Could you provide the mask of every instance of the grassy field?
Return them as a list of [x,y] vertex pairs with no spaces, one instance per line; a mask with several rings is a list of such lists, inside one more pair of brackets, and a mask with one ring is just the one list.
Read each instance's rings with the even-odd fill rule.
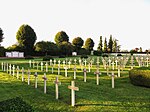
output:
[[[115,78],[115,89],[111,88],[111,77],[107,76],[105,71],[102,65],[100,65],[100,71],[103,73],[100,77],[100,85],[96,85],[96,77],[94,73],[96,68],[94,67],[92,68],[90,73],[87,73],[87,82],[83,82],[83,73],[78,65],[77,70],[77,78],[75,81],[75,85],[80,88],[76,93],[76,106],[71,108],[71,100],[70,96],[71,92],[68,87],[73,79],[73,70],[71,69],[68,70],[68,77],[65,77],[64,69],[61,67],[61,75],[59,75],[59,81],[62,83],[59,87],[59,100],[55,100],[55,88],[54,81],[57,74],[57,66],[55,66],[53,75],[51,72],[51,68],[49,66],[49,71],[47,74],[47,94],[43,94],[44,86],[44,82],[42,78],[45,72],[40,71],[40,65],[39,70],[31,68],[31,84],[27,86],[27,76],[26,72],[29,67],[28,60],[18,59],[12,59],[8,60],[2,59],[0,61],[6,61],[13,64],[18,65],[21,67],[25,67],[26,70],[25,75],[25,82],[21,82],[21,72],[19,79],[10,75],[5,72],[0,71],[0,101],[2,101],[13,98],[17,97],[21,97],[24,101],[31,105],[36,112],[88,112],[86,111],[94,112],[92,111],[101,112],[109,112],[113,111],[124,112],[128,111],[137,112],[150,112],[150,88],[141,87],[135,86],[131,84],[128,75],[128,71],[130,68],[128,65],[125,70],[121,71],[121,77]],[[34,88],[34,84],[35,80],[33,74],[38,71],[38,87],[37,89]],[[39,58],[35,60],[40,60]],[[117,74],[117,69],[116,72]]]

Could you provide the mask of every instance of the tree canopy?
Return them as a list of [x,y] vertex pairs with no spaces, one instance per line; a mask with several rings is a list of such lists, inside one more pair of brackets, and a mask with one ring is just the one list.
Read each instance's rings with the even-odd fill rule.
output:
[[16,39],[18,40],[19,47],[20,45],[24,50],[25,54],[28,55],[32,54],[33,50],[34,44],[37,38],[36,34],[32,28],[28,25],[23,24],[22,27],[21,25],[16,35]]
[[110,34],[110,38],[108,44],[108,51],[111,52],[112,52],[113,46],[112,34],[111,36]]
[[82,38],[81,37],[77,37],[73,39],[72,43],[75,47],[78,51],[81,47],[82,47],[84,42]]
[[97,48],[98,51],[103,52],[103,48],[102,50],[103,47],[102,36],[100,36],[100,41]]
[[41,55],[46,55],[44,54],[52,55],[56,55],[58,52],[58,47],[56,46],[57,45],[52,42],[46,41],[39,41],[41,42],[37,42],[35,46],[35,51],[42,53]]
[[85,46],[84,44],[85,49],[89,50],[89,51],[93,50],[94,44],[95,44],[93,40],[91,38],[87,38],[86,42],[85,40]]
[[0,44],[2,42],[4,37],[3,36],[3,32],[1,28],[0,29]]
[[67,32],[62,31],[58,32],[55,36],[55,41],[57,45],[64,41],[69,42],[69,38],[67,34],[65,33]]

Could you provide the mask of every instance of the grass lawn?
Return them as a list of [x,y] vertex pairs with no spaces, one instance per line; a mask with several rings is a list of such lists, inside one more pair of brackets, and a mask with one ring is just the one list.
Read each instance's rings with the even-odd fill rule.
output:
[[[108,112],[115,111],[124,112],[128,111],[137,112],[150,112],[150,88],[141,87],[132,85],[130,82],[128,75],[129,66],[126,67],[125,70],[121,71],[121,77],[115,77],[115,89],[111,88],[111,77],[106,75],[106,70],[104,70],[102,65],[100,65],[100,71],[103,73],[100,77],[100,85],[96,85],[96,77],[94,73],[96,69],[94,65],[90,73],[87,73],[87,82],[83,82],[83,73],[78,65],[77,68],[77,78],[75,81],[75,86],[79,87],[79,91],[76,91],[76,106],[71,108],[71,92],[69,88],[68,90],[68,85],[70,85],[73,78],[73,64],[68,71],[68,77],[65,77],[64,69],[61,67],[61,75],[59,75],[59,81],[62,83],[59,87],[59,100],[55,100],[55,88],[54,81],[57,74],[57,66],[55,66],[53,75],[51,72],[51,67],[49,67],[49,71],[47,74],[47,94],[43,94],[44,88],[44,82],[42,78],[45,72],[40,71],[40,65],[37,71],[36,67],[31,69],[30,85],[27,85],[27,70],[29,66],[28,60],[20,59],[13,59],[7,60],[1,59],[0,61],[7,61],[10,63],[17,65],[21,67],[25,67],[26,72],[25,73],[25,82],[21,82],[21,72],[19,79],[10,75],[5,72],[0,71],[0,102],[6,100],[17,97],[21,97],[25,102],[32,106],[35,111],[36,112],[85,112],[89,111],[92,112],[94,111],[99,112]],[[38,87],[36,90],[34,87],[35,78],[33,76],[35,72],[38,72]],[[117,69],[115,72],[117,73]],[[1,69],[1,64],[0,67]]]

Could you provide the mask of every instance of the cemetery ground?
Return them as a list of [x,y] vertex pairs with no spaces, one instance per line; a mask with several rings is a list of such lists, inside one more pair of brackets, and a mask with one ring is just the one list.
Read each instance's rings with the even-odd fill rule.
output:
[[[101,112],[105,111],[107,112],[116,111],[123,112],[130,111],[135,112],[133,111],[142,112],[140,111],[146,112],[150,112],[150,89],[145,87],[135,86],[130,83],[129,75],[128,72],[131,67],[127,64],[123,71],[121,69],[121,77],[115,77],[115,86],[116,87],[112,88],[111,81],[112,79],[107,74],[102,64],[101,57],[100,60],[100,72],[101,72],[99,85],[96,85],[96,76],[94,73],[96,70],[95,64],[87,74],[86,82],[84,82],[84,77],[83,70],[81,70],[79,64],[77,64],[76,80],[73,77],[74,72],[73,69],[74,65],[72,63],[70,68],[67,73],[67,77],[65,77],[65,71],[62,62],[65,58],[61,60],[61,64],[60,75],[58,75],[58,68],[57,63],[53,69],[53,74],[52,72],[52,68],[50,65],[47,72],[45,71],[46,67],[44,65],[43,68],[45,70],[41,71],[40,64],[36,69],[36,64],[34,65],[35,67],[29,67],[29,60],[19,59],[1,59],[0,62],[7,62],[15,65],[16,66],[24,67],[24,80],[22,83],[21,70],[19,74],[19,79],[16,78],[16,71],[14,76],[0,69],[0,102],[14,98],[19,97],[24,101],[31,106],[35,112],[79,112],[77,111],[83,112],[92,111]],[[79,91],[75,91],[75,105],[73,108],[71,105],[71,91],[68,87],[73,79],[75,82],[75,86],[79,88]],[[55,100],[55,86],[54,82],[57,75],[61,84],[57,87],[59,87],[59,98]],[[45,95],[44,91],[44,82],[43,77],[46,72],[47,82],[47,90]],[[37,88],[35,88],[35,77],[34,75],[36,71],[38,75]],[[29,68],[31,73],[30,78],[30,85],[28,85],[28,76],[27,74]],[[39,58],[33,60],[40,62],[43,60],[40,58]],[[117,75],[117,69],[114,69],[115,75]],[[86,69],[88,70],[88,63]],[[59,61],[59,58],[55,59]],[[138,67],[137,65],[134,67]]]

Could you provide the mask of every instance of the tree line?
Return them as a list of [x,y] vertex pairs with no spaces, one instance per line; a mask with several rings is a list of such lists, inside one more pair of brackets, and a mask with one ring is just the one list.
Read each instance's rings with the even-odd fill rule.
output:
[[[76,37],[72,40],[72,44],[70,41],[69,43],[69,37],[66,32],[62,31],[58,32],[55,36],[54,38],[55,44],[54,42],[46,41],[42,41],[36,42],[37,38],[36,34],[34,30],[31,26],[24,24],[22,25],[21,25],[16,34],[17,43],[16,43],[12,45],[5,50],[10,51],[21,51],[25,53],[25,55],[47,55],[66,55],[68,56],[72,54],[72,52],[78,52],[76,53],[80,55],[83,54],[90,54],[91,50],[92,51],[95,44],[92,38],[87,38],[85,42],[84,41],[81,37]],[[120,50],[120,46],[117,43],[118,40],[112,37],[112,35],[110,35],[109,41],[107,44],[107,39],[105,36],[104,45],[103,43],[102,36],[100,36],[100,40],[97,48],[97,52],[100,53],[113,52],[117,52]],[[0,27],[0,43],[2,42],[4,38],[3,35],[4,35],[2,30]]]

